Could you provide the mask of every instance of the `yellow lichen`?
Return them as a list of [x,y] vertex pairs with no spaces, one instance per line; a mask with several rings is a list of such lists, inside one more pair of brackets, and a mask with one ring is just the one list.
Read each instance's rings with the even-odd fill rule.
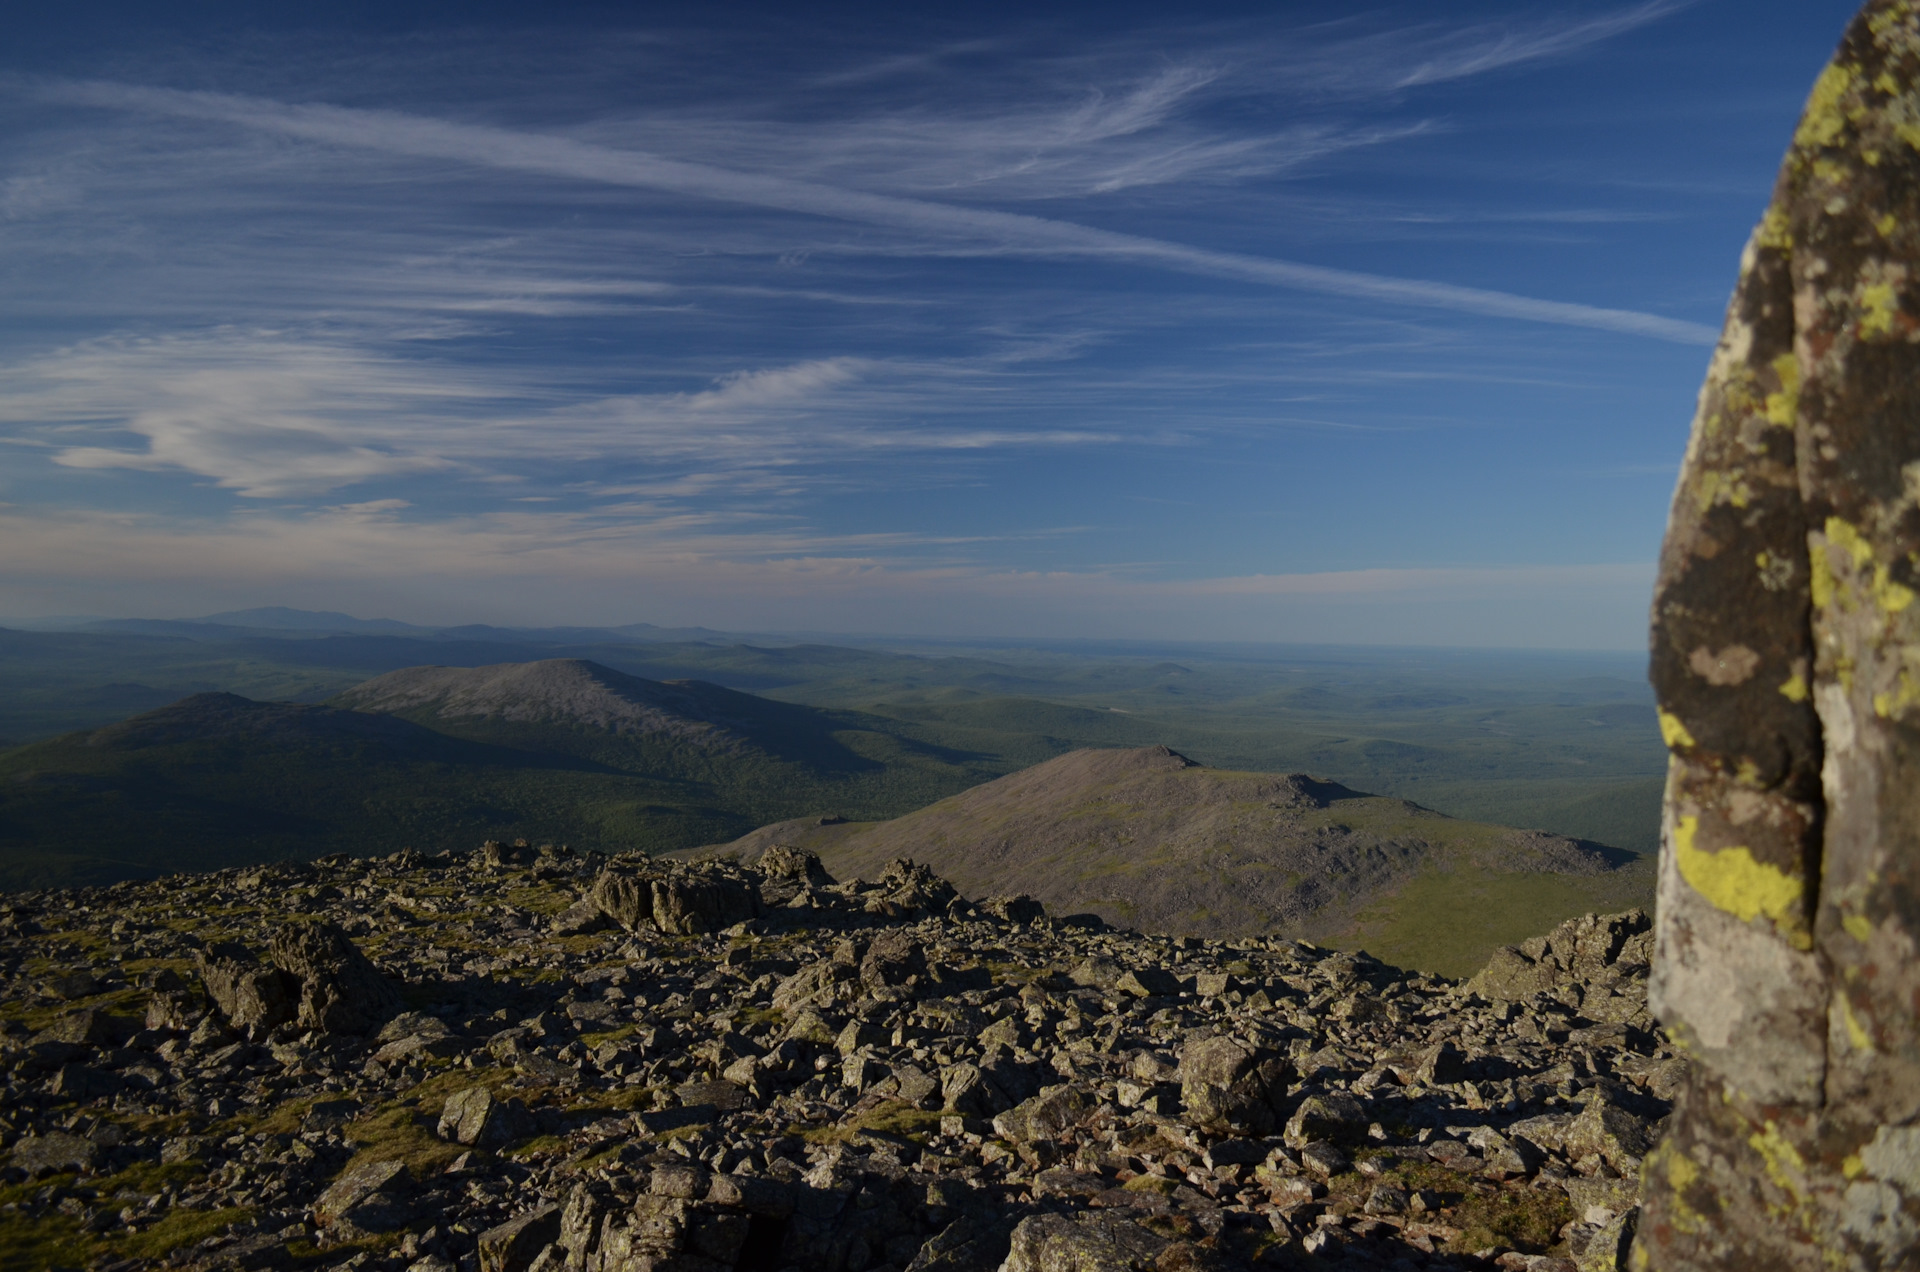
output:
[[1809,589],[1811,603],[1815,609],[1827,609],[1831,604],[1836,592],[1830,561],[1819,545],[1814,545],[1809,554]]
[[1875,225],[1876,230],[1883,238],[1890,237],[1899,224],[1897,217],[1891,213],[1886,213],[1876,220]]
[[1791,1194],[1797,1201],[1801,1199],[1800,1181],[1805,1175],[1805,1162],[1799,1152],[1778,1130],[1776,1123],[1769,1119],[1764,1129],[1750,1136],[1748,1142],[1762,1157],[1768,1174],[1775,1184]]
[[[1876,564],[1866,588],[1872,600],[1886,615],[1896,614],[1910,607],[1916,598],[1914,590],[1892,580],[1890,569],[1886,564]],[[1828,543],[1846,551],[1856,572],[1864,569],[1874,557],[1873,547],[1857,529],[1841,517],[1828,517],[1823,529]],[[1838,595],[1843,608],[1852,609],[1850,596],[1836,592],[1830,562],[1819,550],[1810,553],[1812,560],[1811,592],[1814,605],[1823,609]]]
[[1891,335],[1895,316],[1899,312],[1893,286],[1887,283],[1877,283],[1862,288],[1859,303],[1863,312],[1858,324],[1858,332],[1862,338]]
[[1661,708],[1657,713],[1662,737],[1669,749],[1691,748],[1696,745],[1694,738],[1678,718]]
[[1860,1023],[1854,1014],[1849,1001],[1843,993],[1838,998],[1843,1024],[1847,1032],[1850,1043],[1856,1051],[1870,1053],[1875,1050],[1871,1036]]
[[1776,205],[1768,208],[1755,232],[1754,241],[1758,247],[1780,250],[1791,249],[1793,242],[1788,218],[1785,210]]
[[1841,103],[1857,74],[1857,68],[1837,63],[1828,66],[1818,79],[1810,95],[1804,115],[1796,131],[1794,141],[1798,147],[1824,147],[1832,144],[1845,129],[1846,117],[1841,108]]
[[1798,949],[1811,949],[1811,938],[1797,909],[1805,892],[1803,881],[1773,866],[1756,860],[1746,846],[1729,846],[1712,852],[1695,846],[1699,820],[1697,816],[1681,816],[1676,822],[1673,834],[1674,860],[1683,878],[1699,894],[1717,908],[1747,923],[1762,915],[1772,921],[1779,933]]
[[1809,696],[1809,688],[1804,676],[1796,673],[1780,686],[1778,691],[1790,700],[1797,703],[1806,701]]
[[1864,944],[1869,940],[1874,930],[1871,921],[1861,914],[1848,914],[1843,918],[1842,923],[1843,928],[1858,941]]
[[1895,691],[1874,694],[1873,704],[1876,715],[1882,718],[1893,718],[1904,715],[1908,708],[1920,702],[1920,688],[1909,671],[1904,669],[1898,674]]
[[1865,1170],[1864,1162],[1856,1153],[1843,1158],[1842,1171],[1844,1177],[1851,1180],[1860,1176]]
[[1793,427],[1801,383],[1801,374],[1798,359],[1793,353],[1785,353],[1773,359],[1771,365],[1779,380],[1781,387],[1779,392],[1768,394],[1765,400],[1765,415],[1769,422],[1786,427]]

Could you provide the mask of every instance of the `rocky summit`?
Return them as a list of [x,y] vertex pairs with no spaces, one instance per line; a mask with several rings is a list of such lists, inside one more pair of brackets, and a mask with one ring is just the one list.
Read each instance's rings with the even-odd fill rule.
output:
[[6,1268],[351,1268],[374,1272],[944,1272],[1325,1267],[1586,1272],[1619,1268],[1634,1225],[1638,1175],[1687,1067],[1657,1036],[1645,1008],[1650,922],[1642,912],[1574,919],[1458,982],[1275,936],[1228,941],[1141,935],[1019,896],[966,899],[923,866],[897,859],[870,881],[835,881],[812,854],[775,847],[753,864],[661,862],[492,843],[473,853],[291,863],[90,889],[11,894],[1,906],[4,1181],[0,1186],[0,1246]]

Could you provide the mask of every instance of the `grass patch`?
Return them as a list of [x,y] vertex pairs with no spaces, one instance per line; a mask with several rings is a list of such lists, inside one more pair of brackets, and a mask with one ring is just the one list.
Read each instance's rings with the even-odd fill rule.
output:
[[796,1124],[788,1128],[788,1132],[815,1144],[845,1143],[862,1132],[889,1134],[923,1143],[926,1138],[938,1131],[944,1112],[923,1110],[901,1101],[888,1100],[848,1121],[828,1126],[807,1126]]
[[[1367,952],[1392,965],[1453,977],[1470,976],[1483,967],[1495,948],[1547,932],[1564,920],[1588,913],[1610,913],[1653,906],[1654,877],[1651,862],[1643,859],[1605,874],[1588,876],[1525,873],[1503,874],[1472,868],[1429,872],[1412,880],[1394,894],[1356,916],[1355,931],[1366,935],[1328,938],[1337,947],[1351,948],[1363,939]],[[1473,915],[1473,921],[1461,923],[1461,915]]]
[[1453,1221],[1463,1234],[1448,1245],[1467,1252],[1502,1245],[1528,1254],[1544,1253],[1557,1242],[1560,1229],[1575,1218],[1570,1200],[1563,1192],[1527,1189],[1483,1195],[1469,1194],[1455,1209]]

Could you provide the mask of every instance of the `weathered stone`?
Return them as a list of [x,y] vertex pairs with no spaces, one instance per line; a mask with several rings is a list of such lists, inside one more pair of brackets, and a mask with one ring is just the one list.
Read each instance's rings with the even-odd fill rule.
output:
[[1160,968],[1137,968],[1129,971],[1122,975],[1115,985],[1119,991],[1141,998],[1178,995],[1179,991],[1179,980],[1170,973]]
[[299,1008],[299,981],[286,970],[260,965],[244,947],[229,942],[204,949],[197,954],[197,969],[208,997],[232,1027],[261,1035],[296,1018]]
[[414,1204],[415,1184],[405,1164],[395,1161],[368,1161],[349,1168],[320,1196],[313,1208],[314,1223],[346,1239],[392,1231],[410,1223],[416,1212]]
[[1062,1085],[1050,1089],[1025,1101],[994,1118],[994,1128],[997,1134],[1017,1142],[1050,1139],[1080,1122],[1094,1105],[1085,1092],[1073,1085]]
[[1292,1070],[1286,1061],[1243,1040],[1225,1035],[1190,1043],[1180,1054],[1179,1069],[1182,1097],[1189,1116],[1200,1126],[1218,1129],[1243,1130],[1267,1135],[1277,1123],[1278,1109]]
[[628,931],[637,931],[650,924],[652,917],[652,891],[650,881],[609,867],[602,870],[592,883],[584,899],[591,901],[600,912]]
[[723,878],[676,878],[653,879],[651,913],[652,921],[661,931],[676,934],[696,934],[717,932],[756,915],[758,905],[752,890],[739,881]]
[[550,930],[554,936],[574,936],[590,934],[605,929],[611,921],[605,911],[592,896],[584,896],[553,920]]
[[1920,455],[1920,151],[1912,144],[1920,111],[1920,15],[1906,0],[1869,0],[1811,93],[1768,208],[1752,238],[1702,394],[1668,529],[1654,605],[1653,677],[1671,760],[1664,817],[1652,1007],[1696,1061],[1665,1141],[1649,1160],[1635,1262],[1651,1269],[1879,1269],[1913,1265],[1920,1254],[1915,1158],[1883,1147],[1920,1117],[1920,961],[1920,884],[1914,831],[1920,772],[1919,620],[1914,476]]
[[988,1116],[1007,1110],[1012,1105],[1005,1095],[975,1064],[961,1063],[943,1069],[941,1075],[941,1092],[944,1107],[957,1113]]
[[58,1132],[23,1136],[14,1144],[10,1156],[12,1165],[33,1177],[65,1171],[90,1169],[97,1159],[99,1150],[93,1142],[83,1137]]
[[908,933],[899,929],[893,929],[876,937],[870,944],[860,966],[860,979],[869,991],[889,986],[904,986],[925,980],[928,970],[924,952]]
[[277,965],[299,979],[299,1023],[308,1029],[353,1034],[373,1033],[405,1007],[397,990],[366,958],[338,926],[326,921],[295,921],[280,928],[273,937],[270,950]]
[[1651,1148],[1653,1141],[1645,1120],[1603,1099],[1594,1099],[1588,1104],[1563,1134],[1563,1147],[1569,1159],[1576,1161],[1597,1154],[1618,1171],[1637,1174],[1642,1160]]
[[1104,1211],[1083,1212],[1071,1219],[1057,1214],[1039,1214],[1023,1220],[1012,1231],[1009,1251],[1000,1272],[1148,1272],[1171,1243],[1128,1219]]
[[1364,1140],[1370,1120],[1363,1105],[1352,1096],[1340,1091],[1308,1095],[1302,1100],[1287,1121],[1284,1132],[1285,1142],[1297,1147],[1315,1140],[1348,1145]]
[[835,881],[823,865],[819,856],[815,853],[798,849],[788,845],[776,844],[768,848],[754,864],[768,878],[802,883],[813,886],[831,886]]
[[446,1099],[437,1127],[439,1137],[464,1145],[494,1149],[507,1146],[531,1133],[531,1120],[519,1100],[499,1101],[486,1088],[476,1087],[454,1093]]
[[1044,903],[1024,894],[1010,897],[992,897],[978,903],[979,909],[1004,921],[1017,924],[1032,923],[1045,917]]
[[559,1204],[549,1203],[479,1234],[477,1245],[480,1272],[529,1272],[537,1255],[559,1240],[563,1210]]

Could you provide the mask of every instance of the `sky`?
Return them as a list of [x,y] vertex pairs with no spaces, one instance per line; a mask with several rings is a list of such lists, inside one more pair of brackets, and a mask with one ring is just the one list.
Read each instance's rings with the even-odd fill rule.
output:
[[1736,271],[1803,101],[1854,7],[1822,0],[1250,5],[214,4],[64,4],[13,17],[0,53],[0,620],[67,614],[174,617],[284,604],[429,623],[705,625],[730,630],[1631,649],[1643,647],[1653,566],[1696,394]]

